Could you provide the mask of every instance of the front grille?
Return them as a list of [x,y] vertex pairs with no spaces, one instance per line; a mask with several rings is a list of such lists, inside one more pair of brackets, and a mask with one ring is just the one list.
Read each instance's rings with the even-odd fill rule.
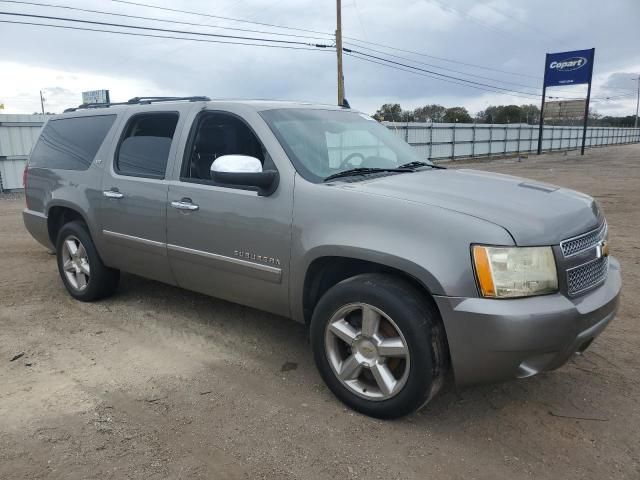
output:
[[576,295],[596,286],[603,282],[606,278],[608,270],[608,257],[603,256],[587,263],[567,270],[567,282],[569,295]]
[[600,243],[605,239],[607,232],[607,225],[604,221],[601,226],[587,233],[562,241],[560,244],[564,257],[569,257],[577,254],[595,246]]

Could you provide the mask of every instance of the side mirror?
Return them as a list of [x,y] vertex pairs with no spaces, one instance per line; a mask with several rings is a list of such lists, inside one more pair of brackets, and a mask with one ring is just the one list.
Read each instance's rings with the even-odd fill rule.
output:
[[213,163],[210,170],[212,179],[216,182],[224,185],[237,186],[256,187],[259,195],[264,196],[272,194],[277,187],[279,178],[278,172],[274,170],[269,170],[263,171],[262,164],[259,159],[250,156],[240,155],[224,155],[217,158]]

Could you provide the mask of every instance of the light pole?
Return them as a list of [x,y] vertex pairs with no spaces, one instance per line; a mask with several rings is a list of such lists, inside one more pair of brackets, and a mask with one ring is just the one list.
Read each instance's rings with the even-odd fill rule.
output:
[[342,31],[342,15],[341,0],[336,0],[336,28],[335,35],[336,41],[337,63],[338,97],[338,106],[344,106],[344,86],[343,63]]
[[638,84],[637,91],[637,96],[636,111],[634,124],[634,128],[638,128],[638,118],[640,103],[640,75],[635,80],[637,80]]

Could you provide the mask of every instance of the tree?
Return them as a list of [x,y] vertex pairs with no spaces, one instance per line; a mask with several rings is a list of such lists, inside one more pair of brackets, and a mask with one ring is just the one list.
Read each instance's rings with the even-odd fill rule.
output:
[[521,105],[520,107],[522,111],[523,121],[529,124],[535,124],[539,123],[540,111],[539,107],[533,104],[529,104],[527,105]]
[[495,123],[496,118],[498,115],[498,107],[494,106],[490,106],[483,110],[477,113],[475,119],[480,123]]
[[431,104],[416,108],[413,112],[414,121],[419,122],[442,122],[445,114],[446,108],[440,105],[436,104]]
[[502,107],[500,112],[499,119],[499,123],[520,123],[523,121],[522,108],[516,105],[508,105]]
[[453,107],[446,109],[443,117],[443,121],[447,123],[472,123],[472,118],[466,108],[462,107]]
[[400,104],[385,104],[377,110],[373,117],[379,121],[401,121],[402,115],[402,109]]
[[594,117],[592,111],[590,120],[593,120],[592,124],[596,124],[600,126],[625,127],[630,127],[634,125],[635,121],[635,115],[630,115],[622,117],[604,116],[601,118]]
[[539,109],[534,105],[523,105],[519,106],[515,105],[508,105],[504,106],[490,106],[476,115],[476,119],[483,123],[493,123],[497,124],[514,123],[524,123],[535,124],[539,119]]

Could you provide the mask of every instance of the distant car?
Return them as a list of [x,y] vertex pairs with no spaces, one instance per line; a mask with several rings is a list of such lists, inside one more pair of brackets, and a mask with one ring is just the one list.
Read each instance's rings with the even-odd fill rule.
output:
[[308,325],[314,357],[321,376],[336,396],[353,409],[375,417],[394,418],[421,408],[439,391],[449,371],[458,386],[530,376],[559,367],[575,353],[583,351],[614,317],[621,287],[620,264],[608,254],[607,225],[598,204],[588,195],[515,177],[477,171],[445,169],[424,160],[397,136],[365,114],[344,108],[300,103],[253,101],[209,101],[200,97],[180,99],[136,98],[123,105],[83,106],[48,120],[32,153],[25,174],[26,203],[24,225],[37,241],[56,250],[60,276],[69,293],[80,301],[94,301],[114,294],[121,270],[295,319]]

